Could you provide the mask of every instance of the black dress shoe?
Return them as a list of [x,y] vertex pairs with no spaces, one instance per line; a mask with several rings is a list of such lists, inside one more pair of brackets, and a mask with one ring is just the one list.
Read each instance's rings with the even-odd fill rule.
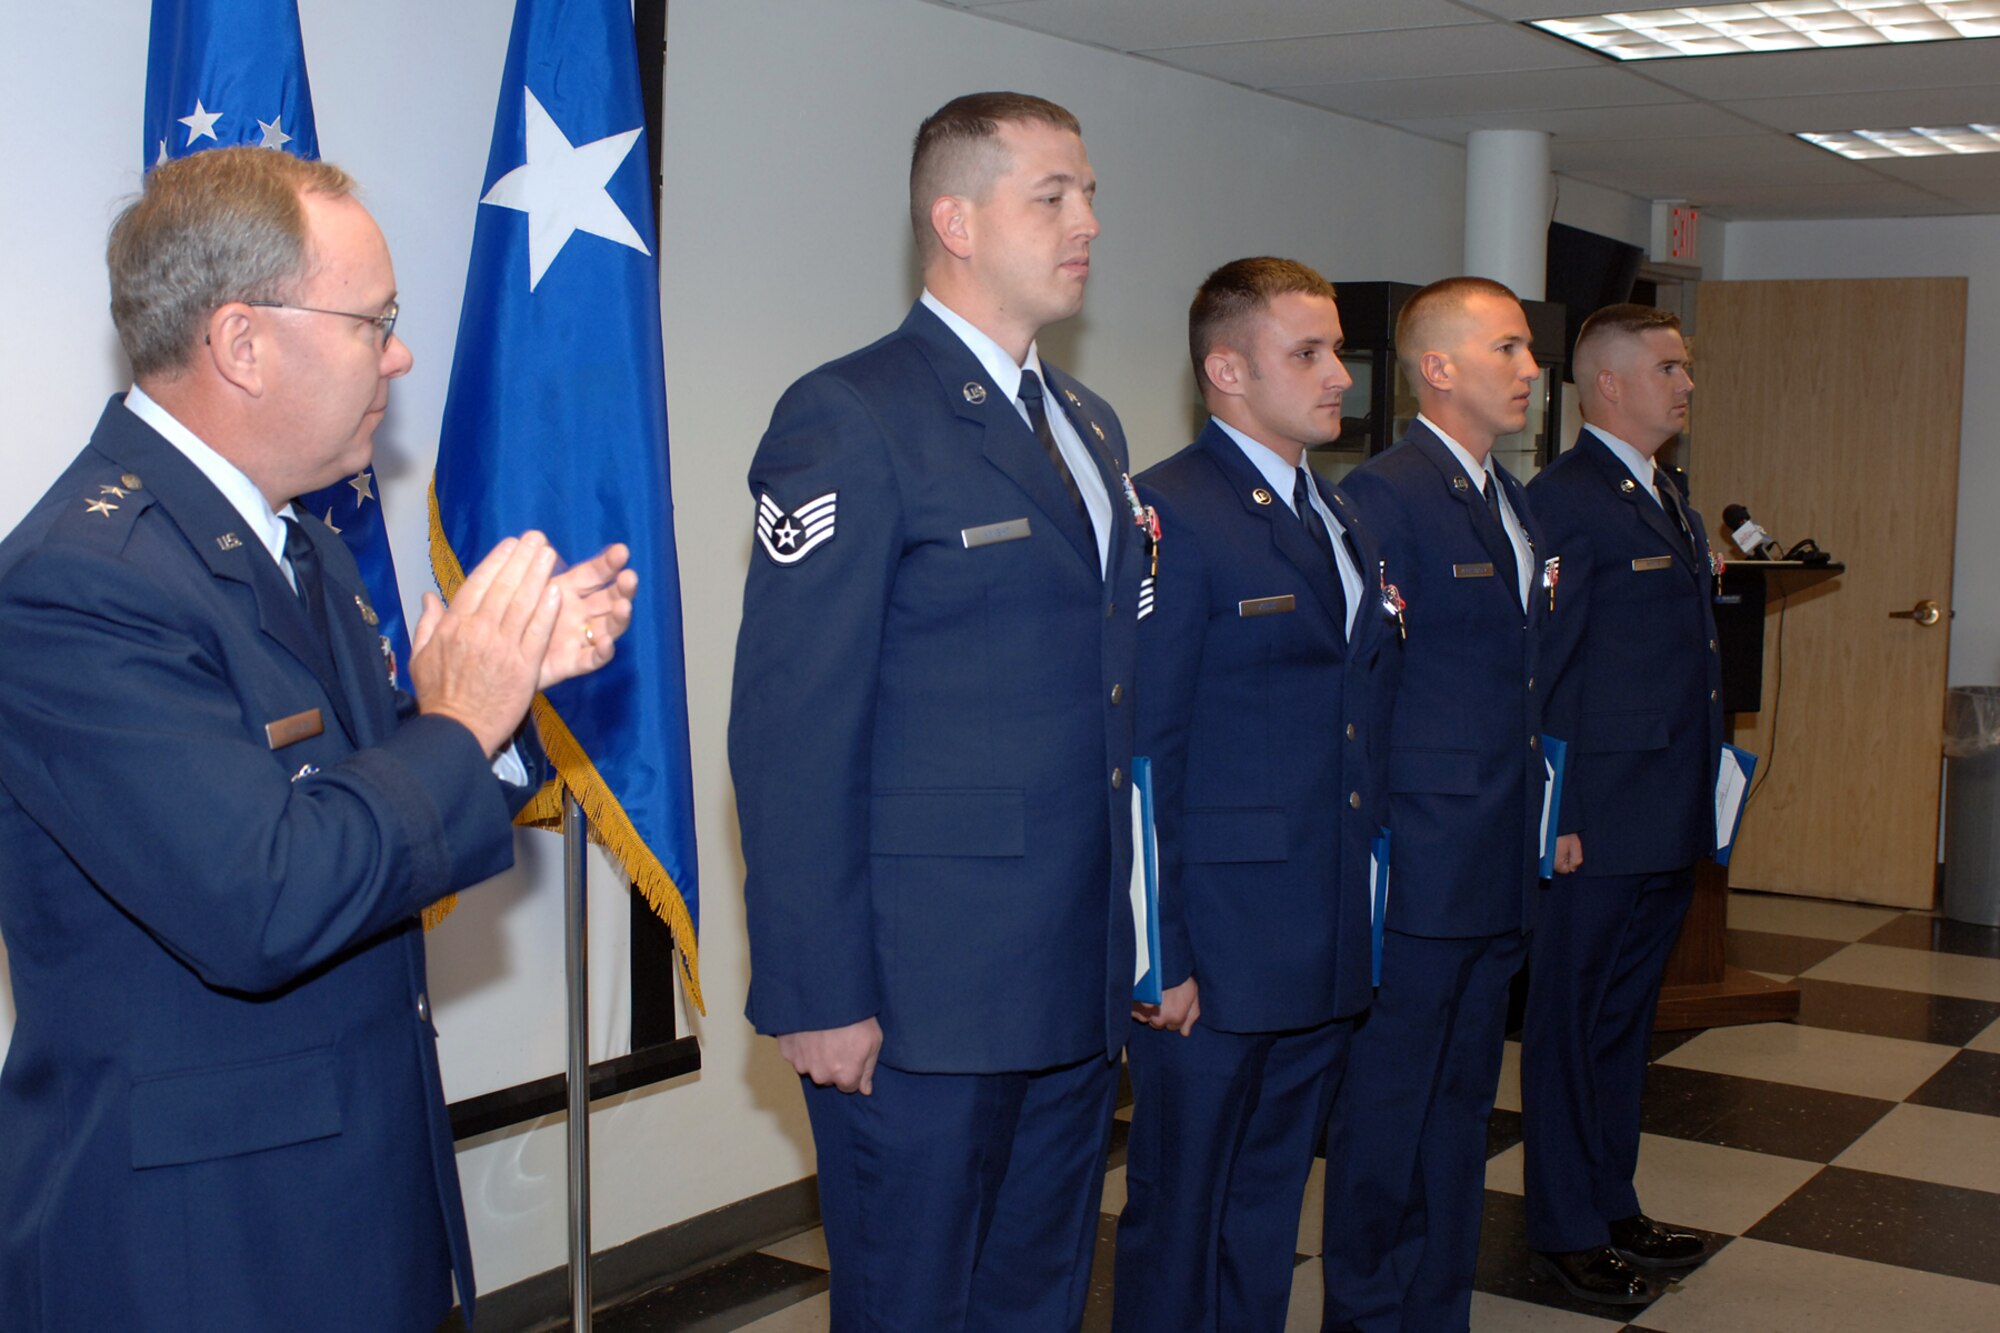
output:
[[1619,1256],[1632,1265],[1648,1269],[1683,1267],[1701,1262],[1707,1255],[1706,1241],[1698,1235],[1668,1228],[1642,1214],[1609,1223],[1610,1246]]
[[1554,1279],[1580,1300],[1612,1305],[1637,1305],[1649,1303],[1656,1295],[1645,1277],[1622,1259],[1608,1245],[1571,1252],[1531,1252],[1531,1265],[1538,1274]]

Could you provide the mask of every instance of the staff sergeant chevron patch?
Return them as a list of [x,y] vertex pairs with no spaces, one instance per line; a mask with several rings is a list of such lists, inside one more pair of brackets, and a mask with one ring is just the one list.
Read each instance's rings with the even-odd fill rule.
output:
[[765,552],[773,562],[782,566],[795,565],[811,552],[835,536],[836,492],[830,492],[807,501],[791,512],[784,511],[766,492],[760,495],[757,508],[756,531]]

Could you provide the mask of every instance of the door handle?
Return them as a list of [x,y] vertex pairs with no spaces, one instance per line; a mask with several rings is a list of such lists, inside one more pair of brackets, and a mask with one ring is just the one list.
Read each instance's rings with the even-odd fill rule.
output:
[[1922,599],[1912,609],[1905,611],[1895,611],[1888,613],[1890,618],[1896,618],[1913,620],[1922,626],[1934,626],[1942,619],[1944,614],[1935,600]]

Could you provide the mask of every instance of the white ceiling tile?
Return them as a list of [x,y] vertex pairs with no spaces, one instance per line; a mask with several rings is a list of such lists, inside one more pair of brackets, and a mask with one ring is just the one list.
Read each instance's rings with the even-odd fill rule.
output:
[[1598,58],[1567,44],[1504,25],[1471,23],[1463,25],[1289,40],[1147,50],[1140,53],[1163,62],[1257,88],[1287,87],[1392,78],[1417,74],[1446,75],[1600,65]]
[[1611,67],[1584,68],[1445,77],[1411,78],[1280,89],[1286,97],[1368,119],[1386,121],[1445,116],[1483,117],[1501,112],[1686,102],[1684,96]]
[[981,11],[985,14],[1051,34],[1127,51],[1298,38],[1376,30],[1414,29],[1438,25],[1477,23],[1480,17],[1447,0],[1345,0],[1337,5],[1320,0],[1186,0],[1017,0]]
[[2000,39],[1987,38],[1947,42],[1889,45],[1804,52],[1642,61],[1646,73],[1666,84],[1710,100],[1723,101],[1775,96],[1814,95],[1836,90],[1846,92],[1928,88],[1989,83],[2000,77]]
[[1467,115],[1422,117],[1387,121],[1395,127],[1433,138],[1460,141],[1474,128],[1508,128],[1540,130],[1556,137],[1584,139],[1615,138],[1640,142],[1688,136],[1710,136],[1748,133],[1758,128],[1739,116],[1705,103],[1684,102],[1639,106],[1558,107]]
[[1910,216],[1962,211],[1947,201],[1908,185],[1890,181],[1879,181],[1859,185],[1821,186],[1767,186],[1743,185],[1703,198],[1703,212],[1721,219]]
[[[1503,19],[1521,21],[1533,19],[1574,17],[1611,12],[1620,7],[1590,0],[1467,0],[1480,10]],[[1658,3],[1646,2],[1623,5],[1624,10],[1632,11],[1665,7],[1664,2]]]
[[1623,139],[1560,139],[1551,141],[1551,159],[1554,170],[1570,172],[1631,161],[1642,162],[1658,168],[1747,169],[1753,171],[1795,171],[1810,179],[1836,180],[1854,178],[1856,167],[1848,160],[1788,136],[1765,132],[1722,136],[1672,138],[1639,142]]
[[1786,132],[1905,128],[1922,125],[1989,123],[2000,119],[2000,83],[1965,87],[1831,94],[1784,98],[1763,98],[1723,102],[1722,107],[1755,121]]
[[1955,195],[1963,190],[1986,191],[2000,184],[2000,154],[1981,154],[1910,158],[1889,158],[1869,159],[1866,165],[1882,174],[1940,194]]

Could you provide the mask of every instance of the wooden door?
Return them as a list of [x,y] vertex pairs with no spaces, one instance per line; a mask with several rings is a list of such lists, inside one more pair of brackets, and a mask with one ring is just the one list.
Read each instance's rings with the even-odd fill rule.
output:
[[[1697,287],[1689,475],[1712,545],[1733,554],[1720,518],[1726,505],[1740,502],[1786,547],[1808,535],[1848,567],[1843,575],[1787,599],[1781,637],[1778,599],[1767,613],[1762,711],[1736,717],[1736,743],[1761,756],[1760,785],[1747,812],[1729,873],[1733,887],[1914,907],[1933,904],[1939,813],[1943,697],[1947,676],[1967,282],[1964,278],[1708,282]],[[1936,624],[1890,617],[1926,599],[1942,610]]]

